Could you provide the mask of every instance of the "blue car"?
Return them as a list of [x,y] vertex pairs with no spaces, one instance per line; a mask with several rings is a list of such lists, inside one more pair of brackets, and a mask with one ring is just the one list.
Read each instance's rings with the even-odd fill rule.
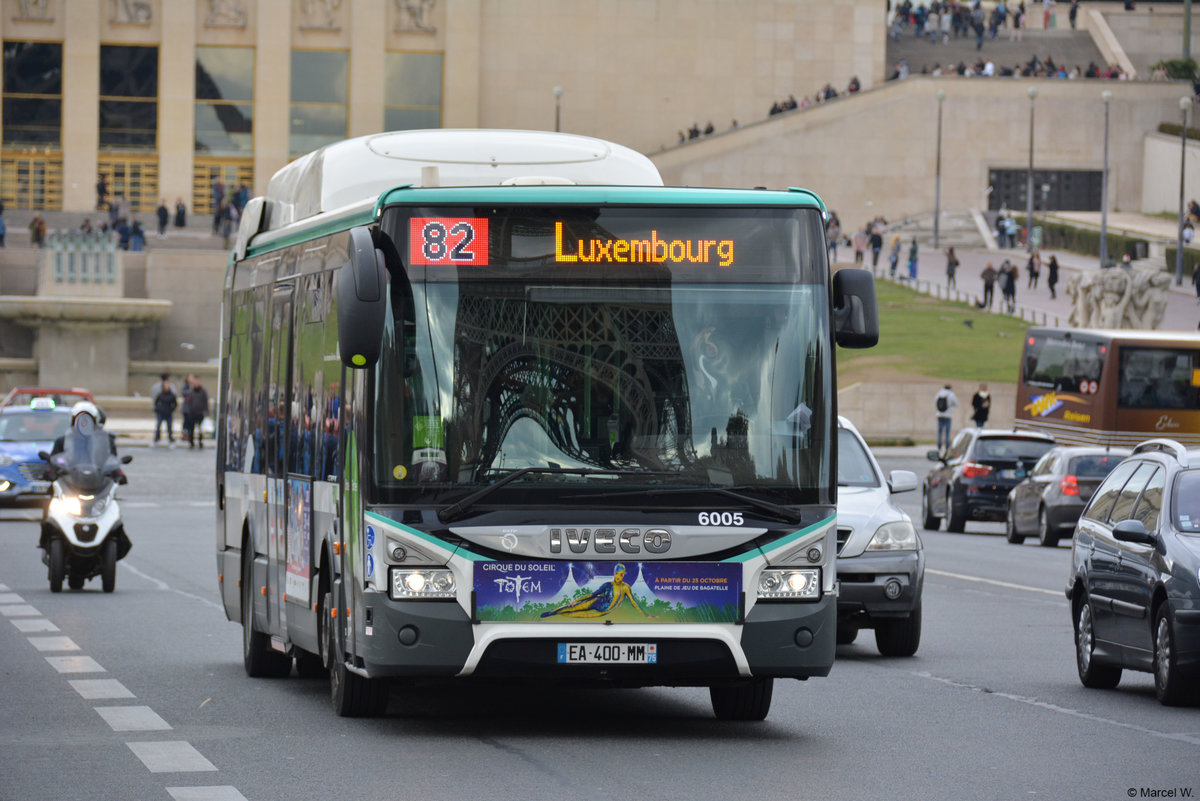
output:
[[70,411],[68,407],[57,407],[50,399],[38,398],[25,407],[7,407],[0,410],[0,507],[41,507],[47,505],[50,495],[50,482],[45,475],[47,463],[37,455],[39,451],[50,451],[56,438],[63,435],[70,427]]

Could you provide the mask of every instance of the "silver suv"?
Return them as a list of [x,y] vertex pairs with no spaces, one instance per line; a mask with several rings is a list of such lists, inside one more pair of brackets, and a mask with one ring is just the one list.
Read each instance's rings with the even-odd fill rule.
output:
[[839,416],[838,440],[837,565],[839,584],[837,643],[848,644],[855,640],[860,629],[874,628],[877,648],[885,656],[912,656],[918,649],[921,633],[921,595],[923,582],[924,560],[923,544],[909,516],[892,501],[891,494],[917,489],[917,474],[904,470],[894,470],[886,477],[852,422]]

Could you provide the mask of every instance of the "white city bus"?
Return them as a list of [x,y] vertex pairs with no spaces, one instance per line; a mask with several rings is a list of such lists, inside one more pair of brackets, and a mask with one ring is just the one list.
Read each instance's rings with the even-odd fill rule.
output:
[[383,713],[390,682],[500,677],[637,686],[708,686],[720,719],[764,719],[775,679],[825,676],[833,663],[836,631],[834,343],[867,348],[878,338],[872,276],[852,269],[829,275],[821,199],[809,192],[668,188],[645,157],[612,143],[584,137],[534,132],[441,130],[381,134],[329,145],[281,169],[244,215],[224,287],[219,421],[217,557],[224,609],[243,625],[244,667],[251,676],[329,675],[333,705],[342,716]]

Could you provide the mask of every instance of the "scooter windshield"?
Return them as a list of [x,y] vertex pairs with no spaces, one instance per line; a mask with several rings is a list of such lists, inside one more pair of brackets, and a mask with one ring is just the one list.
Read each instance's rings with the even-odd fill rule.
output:
[[110,467],[108,463],[110,459],[116,460],[111,453],[110,441],[107,433],[94,428],[89,431],[81,431],[78,425],[65,435],[63,448],[67,469],[67,479],[70,484],[80,490],[101,490],[111,478],[109,474]]

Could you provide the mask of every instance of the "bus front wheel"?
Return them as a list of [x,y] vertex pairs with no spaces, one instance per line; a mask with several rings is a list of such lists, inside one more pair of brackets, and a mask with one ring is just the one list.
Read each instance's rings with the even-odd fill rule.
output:
[[[336,631],[338,626],[338,618],[326,619],[326,652],[329,661],[330,695],[336,713],[342,717],[375,717],[385,713],[389,697],[389,688],[385,680],[367,678],[347,669],[344,652],[337,645]],[[325,593],[322,614],[329,615],[332,608],[332,598],[330,593]]]
[[757,677],[734,684],[710,686],[710,697],[714,713],[717,719],[731,721],[762,721],[767,717],[771,704],[773,689],[773,679],[768,677]]
[[252,583],[252,567],[253,555],[244,551],[242,574],[241,601],[241,620],[243,628],[243,654],[244,668],[248,676],[254,677],[283,678],[291,672],[292,659],[285,654],[272,650],[269,635],[255,630],[254,625]]

